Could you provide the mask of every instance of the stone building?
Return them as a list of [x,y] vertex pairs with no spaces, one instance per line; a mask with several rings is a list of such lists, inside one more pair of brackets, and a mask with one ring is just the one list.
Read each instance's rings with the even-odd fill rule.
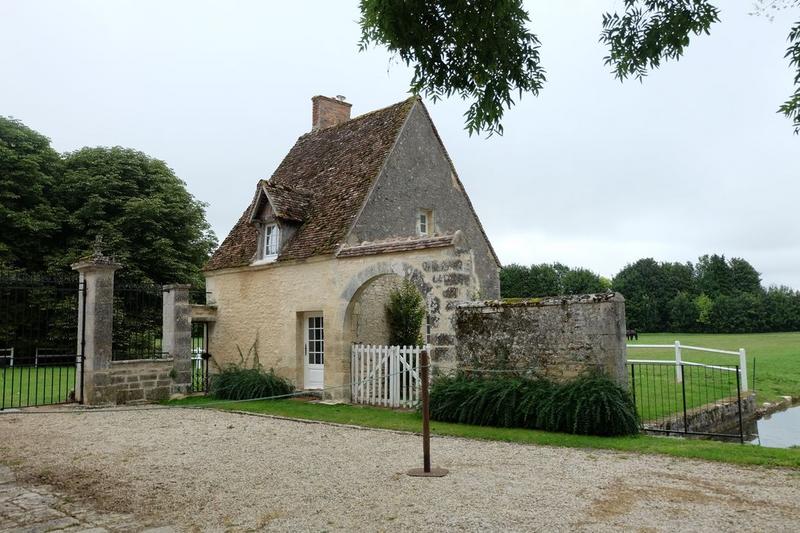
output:
[[313,97],[312,130],[300,137],[269,179],[258,182],[252,201],[205,268],[207,287],[217,314],[210,331],[209,350],[220,365],[239,361],[239,353],[257,352],[261,364],[292,380],[299,389],[326,389],[331,396],[348,396],[351,345],[355,343],[386,344],[385,306],[389,292],[404,278],[412,281],[427,301],[426,341],[431,345],[433,358],[444,364],[454,363],[454,320],[457,304],[479,298],[498,298],[500,265],[424,104],[417,97],[350,119],[350,105],[341,98]]

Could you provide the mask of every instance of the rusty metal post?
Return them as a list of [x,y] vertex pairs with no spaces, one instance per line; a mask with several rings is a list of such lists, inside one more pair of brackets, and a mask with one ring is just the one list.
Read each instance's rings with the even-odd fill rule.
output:
[[422,402],[423,432],[423,469],[418,468],[409,470],[407,475],[417,477],[444,477],[449,471],[443,468],[432,468],[430,457],[430,424],[429,401],[429,373],[430,365],[428,352],[424,349],[420,354],[420,382]]

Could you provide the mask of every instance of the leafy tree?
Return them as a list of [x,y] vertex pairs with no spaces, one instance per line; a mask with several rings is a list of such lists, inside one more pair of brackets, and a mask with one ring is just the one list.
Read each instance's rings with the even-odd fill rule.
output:
[[539,39],[524,27],[529,20],[520,0],[440,0],[435,2],[424,0],[360,0],[362,36],[360,46],[362,50],[373,44],[382,44],[415,70],[410,89],[415,93],[421,93],[434,99],[457,94],[463,98],[474,100],[465,114],[469,134],[483,131],[502,133],[501,120],[505,109],[513,105],[512,93],[530,92],[537,95],[545,80],[544,69],[540,66]]
[[409,280],[404,280],[401,285],[392,291],[389,296],[389,301],[386,307],[386,313],[390,336],[389,345],[411,346],[422,344],[421,329],[426,313],[424,301],[422,296],[414,285]]
[[124,279],[157,283],[180,282],[202,283],[201,268],[217,242],[205,219],[204,206],[188,193],[183,182],[162,162],[137,151],[121,148],[86,148],[61,156],[50,147],[49,140],[18,121],[0,117],[0,234],[0,268],[51,274],[70,271],[70,264],[89,252],[94,238],[101,234],[107,245],[107,250],[126,266],[119,274]]
[[604,281],[600,276],[585,268],[571,268],[560,263],[547,264],[543,263],[526,267],[514,264],[502,268],[500,273],[501,289],[501,295],[505,298],[525,298],[602,292],[610,288],[610,282]]
[[583,268],[574,268],[565,273],[561,280],[561,290],[562,294],[583,294],[603,292],[605,288],[599,276],[590,270]]
[[499,276],[501,291],[501,296],[505,298],[520,298],[527,294],[527,290],[526,286],[528,281],[529,270],[527,267],[516,264],[510,264],[500,269]]
[[[472,101],[466,113],[466,127],[470,134],[479,132],[502,133],[501,121],[505,109],[513,105],[512,94],[528,92],[537,95],[546,79],[539,55],[540,40],[525,27],[531,21],[520,0],[360,0],[361,50],[372,44],[383,44],[406,64],[415,68],[410,90],[436,99],[455,94]],[[608,46],[609,52],[604,61],[620,81],[632,77],[642,80],[649,70],[659,67],[663,61],[680,59],[694,36],[708,34],[712,25],[719,21],[719,10],[710,0],[625,0],[623,13],[605,13],[602,18],[601,42]],[[795,72],[795,93],[777,109],[793,121],[796,133],[800,132],[800,20],[791,28],[786,56]],[[759,0],[762,5],[792,7],[800,6],[800,0]]]
[[563,271],[559,271],[556,266],[561,266],[565,269],[570,270],[562,265],[550,265],[542,263],[537,265],[532,265],[529,270],[528,282],[526,285],[526,292],[525,296],[534,297],[550,296],[562,294],[564,293],[561,279],[563,275]]
[[628,325],[632,328],[647,331],[660,331],[665,328],[667,320],[667,306],[669,301],[676,292],[670,289],[665,271],[662,265],[651,258],[645,258],[628,265],[621,270],[613,279],[613,289],[623,295],[626,300],[626,312]]
[[695,305],[698,311],[697,321],[703,331],[707,331],[710,327],[711,323],[711,311],[713,307],[713,302],[709,296],[705,294],[700,294],[695,300]]
[[699,315],[699,311],[697,306],[691,296],[687,292],[683,291],[677,294],[670,302],[669,311],[669,330],[677,332],[689,332],[694,331],[697,327]]
[[721,295],[714,299],[713,306],[709,317],[711,329],[716,332],[723,333],[740,333],[764,331],[766,325],[764,303],[762,296],[758,294],[742,293],[736,293],[731,295]]
[[733,258],[729,261],[732,289],[733,291],[753,293],[761,293],[763,290],[761,284],[761,279],[760,275],[752,265],[744,259],[738,258]]
[[16,120],[0,116],[0,229],[0,264],[5,264],[6,268],[26,268],[41,272],[47,263],[47,253],[60,226],[63,211],[53,204],[54,188],[61,174],[62,163],[57,152],[50,147],[50,140]]
[[770,287],[765,293],[765,312],[767,319],[767,329],[770,331],[778,331],[783,332],[800,330],[800,291],[796,291],[784,286],[779,287]]
[[697,274],[697,284],[699,291],[708,295],[714,299],[721,295],[728,295],[732,293],[734,287],[733,274],[729,265],[724,255],[713,254],[700,257],[696,266]]
[[67,154],[64,161],[65,173],[57,191],[68,214],[62,239],[67,252],[59,257],[64,268],[85,253],[96,235],[102,235],[110,250],[126,267],[120,274],[124,279],[158,282],[201,282],[200,269],[216,244],[216,240],[205,219],[204,205],[189,194],[184,184],[165,163],[134,150],[119,147],[107,148],[86,148]]

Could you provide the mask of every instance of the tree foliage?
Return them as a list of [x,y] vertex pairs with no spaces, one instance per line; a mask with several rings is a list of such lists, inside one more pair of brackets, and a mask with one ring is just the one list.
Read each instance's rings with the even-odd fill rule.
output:
[[134,150],[119,148],[85,148],[62,156],[53,150],[48,139],[17,121],[0,117],[0,219],[3,229],[0,239],[0,262],[7,268],[36,273],[56,274],[70,271],[70,264],[88,253],[96,236],[102,235],[108,251],[126,266],[119,274],[123,279],[161,284],[172,282],[201,282],[200,270],[217,242],[205,218],[204,205],[189,194],[184,184],[165,163]]
[[583,268],[569,268],[559,263],[525,266],[513,264],[502,268],[500,274],[501,296],[523,298],[528,297],[595,292],[611,288],[625,296],[626,318],[627,326],[640,331],[705,332],[735,333],[800,330],[800,292],[787,287],[762,287],[760,273],[743,258],[726,259],[724,255],[708,254],[700,257],[696,263],[658,262],[651,258],[644,258],[626,266],[615,276],[609,288],[602,278]]
[[[527,29],[530,19],[520,0],[360,0],[361,50],[373,44],[384,45],[415,71],[410,90],[435,99],[456,94],[471,102],[466,114],[466,128],[471,133],[502,133],[502,118],[505,110],[515,104],[511,95],[528,92],[537,95],[546,80],[539,53],[540,43],[536,35]],[[683,55],[693,36],[708,34],[712,25],[719,21],[719,9],[710,0],[625,0],[622,12],[603,13],[600,41],[609,47],[605,63],[612,67],[614,76],[621,80],[631,77],[642,80],[651,69],[658,68],[664,61],[677,60]],[[793,121],[796,133],[800,132],[800,20],[790,30],[788,47],[785,55],[795,72],[795,92],[777,110]],[[800,6],[800,0],[758,0],[756,13]]]
[[560,263],[546,264],[542,263],[528,267],[514,264],[502,268],[500,273],[501,293],[502,298],[522,298],[603,292],[611,287],[608,282],[596,274],[585,268],[571,268]]
[[520,0],[442,0],[434,2],[426,0],[360,0],[362,37],[360,45],[363,50],[371,44],[383,44],[406,64],[415,68],[410,90],[429,96],[434,100],[455,94],[473,100],[465,115],[469,134],[480,132],[502,133],[501,120],[505,109],[514,105],[513,94],[538,93],[545,80],[545,74],[540,62],[538,38],[524,27],[529,19]]
[[640,80],[645,77],[650,69],[658,68],[663,60],[679,59],[690,42],[690,35],[709,34],[711,24],[719,21],[719,10],[706,0],[625,0],[625,10],[623,14],[607,13],[603,15],[601,42],[609,46],[609,55],[604,58],[606,65],[612,66],[615,77],[622,80],[632,76]]
[[50,140],[16,120],[0,116],[0,229],[0,264],[10,267],[25,267],[35,271],[44,271],[47,258],[46,250],[54,244],[64,212],[59,207],[52,204],[56,185],[62,173],[62,161],[56,151],[50,148]]

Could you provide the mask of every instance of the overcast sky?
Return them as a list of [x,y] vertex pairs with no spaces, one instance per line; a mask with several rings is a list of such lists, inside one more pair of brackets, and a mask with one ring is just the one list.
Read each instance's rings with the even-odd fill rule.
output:
[[[532,29],[540,38],[548,82],[539,97],[528,95],[506,114],[504,137],[469,137],[462,127],[467,104],[456,98],[428,106],[483,223],[503,263],[561,262],[588,267],[609,278],[627,263],[648,256],[667,261],[695,261],[699,255],[713,252],[750,259],[768,284],[788,284],[800,289],[800,137],[792,134],[791,122],[774,112],[792,91],[792,75],[783,56],[789,29],[798,11],[772,21],[748,15],[753,3],[743,0],[718,0],[722,19],[710,36],[694,39],[685,57],[652,73],[644,82],[616,82],[603,64],[604,48],[598,42],[603,10],[622,8],[622,0],[528,1]],[[166,161],[208,207],[208,218],[221,242],[248,203],[257,179],[268,177],[299,135],[311,129],[311,95],[346,95],[356,115],[405,99],[411,74],[382,48],[359,54],[358,1],[235,2],[167,1],[65,1],[0,0],[0,115],[11,115],[51,138],[55,149],[66,152],[88,145],[118,145],[135,148]]]

